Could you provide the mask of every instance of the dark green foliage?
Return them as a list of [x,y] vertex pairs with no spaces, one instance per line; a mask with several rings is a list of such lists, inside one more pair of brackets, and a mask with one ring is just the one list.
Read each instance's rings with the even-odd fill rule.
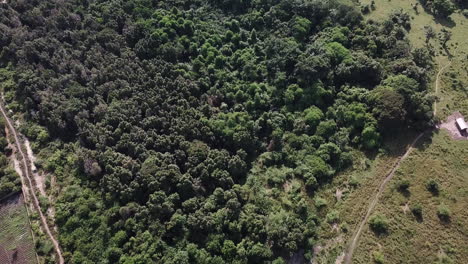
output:
[[403,192],[407,192],[410,185],[410,181],[407,179],[403,179],[399,181],[398,180],[397,185],[398,189]]
[[423,209],[421,205],[421,204],[417,203],[419,204],[416,204],[411,207],[411,211],[416,218],[421,219],[422,219],[422,213]]
[[449,221],[451,216],[451,212],[449,208],[444,204],[442,204],[438,206],[437,210],[437,214],[440,219],[445,222],[447,222]]
[[0,151],[1,149],[0,158],[0,199],[12,193],[17,192],[21,190],[21,180],[19,176],[9,165],[9,158],[5,155],[10,154],[11,150],[8,150],[8,144],[4,128],[5,126],[4,119],[1,117],[0,122],[1,131],[0,129]]
[[430,179],[427,183],[426,186],[427,190],[431,192],[434,195],[438,195],[440,191],[439,183],[434,179]]
[[378,214],[373,216],[372,216],[369,221],[370,228],[376,233],[380,235],[380,234],[384,234],[388,232],[389,224],[387,219],[385,216]]
[[452,0],[420,0],[421,4],[427,9],[434,14],[434,16],[445,18],[449,17],[456,9],[456,7]]
[[[52,152],[42,166],[57,176],[58,182],[66,183],[56,203],[60,241],[69,263],[284,263],[293,254],[312,247],[318,218],[308,195],[332,179],[335,174],[351,165],[353,148],[377,149],[389,129],[395,130],[405,127],[424,129],[431,124],[432,114],[426,83],[430,59],[422,52],[411,52],[405,33],[409,26],[409,16],[401,11],[382,23],[366,23],[355,8],[337,1],[242,1],[238,0],[180,1],[113,0],[109,1],[47,1],[12,1],[0,9],[1,46],[0,61],[0,76],[9,104],[15,110],[24,112],[29,124],[23,132]],[[338,215],[333,212],[327,216],[330,222],[338,222]]]

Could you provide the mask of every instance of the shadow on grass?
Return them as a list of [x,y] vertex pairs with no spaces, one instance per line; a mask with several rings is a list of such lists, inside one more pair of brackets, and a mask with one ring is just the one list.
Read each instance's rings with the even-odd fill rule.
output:
[[449,217],[438,215],[438,217],[440,221],[443,226],[447,226],[451,224],[451,218]]
[[428,7],[424,5],[421,5],[423,9],[427,14],[431,14],[433,16],[434,20],[436,23],[446,27],[452,28],[456,26],[456,24],[450,17],[446,17],[446,18],[434,15]]
[[408,190],[410,189],[399,187],[398,190],[405,198],[410,198],[411,194],[412,193]]
[[434,136],[439,133],[439,130],[435,129],[432,129],[425,132],[425,133],[413,147],[420,151],[424,151],[426,149],[432,144]]
[[434,16],[434,18],[435,22],[445,27],[452,28],[456,26],[456,23],[449,17],[446,18]]
[[414,214],[413,212],[413,215],[415,219],[418,223],[422,223],[424,220],[424,218],[422,214]]

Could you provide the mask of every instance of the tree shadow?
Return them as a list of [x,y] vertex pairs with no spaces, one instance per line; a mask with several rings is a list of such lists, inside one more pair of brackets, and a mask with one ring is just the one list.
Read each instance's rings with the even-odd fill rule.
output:
[[439,130],[438,130],[434,128],[433,129],[427,130],[423,136],[418,140],[413,147],[420,151],[424,151],[426,149],[432,144],[434,136],[439,133]]
[[422,214],[417,214],[413,213],[413,215],[415,219],[418,223],[422,223],[424,220],[424,218]]
[[448,18],[434,16],[434,19],[436,23],[441,25],[445,27],[452,28],[456,26],[456,24],[450,17],[446,17]]
[[445,17],[441,17],[434,15],[428,7],[422,4],[420,5],[427,14],[431,14],[433,17],[436,23],[446,27],[452,28],[456,26],[456,23],[449,17],[443,18]]
[[442,225],[447,226],[451,224],[451,218],[450,216],[446,216],[438,215],[438,217]]
[[408,190],[410,189],[399,187],[398,186],[398,191],[406,198],[410,198],[411,194],[412,193]]

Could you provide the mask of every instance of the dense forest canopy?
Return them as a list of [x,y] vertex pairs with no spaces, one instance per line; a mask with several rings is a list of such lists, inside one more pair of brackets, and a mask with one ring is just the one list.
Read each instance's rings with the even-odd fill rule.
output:
[[23,132],[41,145],[56,150],[43,166],[58,176],[62,188],[56,205],[60,239],[68,263],[283,263],[296,253],[311,257],[316,227],[323,218],[311,203],[315,190],[353,163],[352,149],[374,151],[379,148],[383,138],[402,128],[424,129],[432,124],[432,97],[427,90],[428,71],[432,65],[430,53],[425,49],[412,49],[406,37],[410,16],[398,11],[382,22],[364,21],[360,12],[350,2],[335,0],[212,0],[208,1],[94,0],[12,0],[0,6],[0,61],[2,86],[11,109],[23,112],[32,125]]

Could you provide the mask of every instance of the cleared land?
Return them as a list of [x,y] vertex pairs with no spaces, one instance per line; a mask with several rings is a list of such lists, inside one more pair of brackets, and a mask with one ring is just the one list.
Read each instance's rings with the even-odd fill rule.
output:
[[[452,14],[449,19],[436,19],[419,5],[416,12],[413,7],[419,0],[375,0],[376,9],[367,15],[368,19],[372,19],[380,21],[386,18],[393,12],[397,10],[402,10],[407,12],[412,16],[411,25],[411,29],[408,36],[414,48],[425,47],[426,41],[424,26],[429,26],[433,28],[437,34],[435,38],[430,40],[430,44],[436,50],[434,78],[439,69],[448,64],[450,55],[451,65],[442,73],[438,96],[440,100],[437,104],[437,111],[438,115],[442,120],[456,111],[460,111],[463,115],[468,116],[468,47],[468,20],[459,12]],[[452,32],[452,37],[447,43],[448,50],[449,54],[444,50],[438,38],[438,36],[442,29],[446,29]],[[362,5],[370,4],[372,0],[361,0]]]
[[22,177],[24,178],[22,181],[23,186],[28,188],[23,188],[23,190],[27,190],[29,187],[29,194],[33,205],[35,210],[38,214],[40,219],[42,229],[51,241],[55,250],[58,259],[58,263],[62,264],[65,263],[59,244],[57,240],[51,230],[48,223],[47,219],[42,211],[42,209],[34,189],[33,178],[32,180],[33,173],[31,168],[30,163],[29,157],[24,154],[22,143],[14,126],[11,121],[7,115],[2,102],[0,105],[0,110],[2,113],[5,120],[6,120],[7,128],[13,137],[16,147],[16,151],[14,151],[18,153],[12,155],[19,154],[22,164]]
[[[382,236],[377,236],[366,226],[355,254],[354,263],[369,263],[376,251],[383,255],[387,263],[431,263],[444,259],[450,259],[456,263],[464,263],[468,256],[468,202],[468,141],[453,141],[446,130],[441,130],[435,134],[424,138],[410,157],[402,163],[401,168],[397,171],[393,184],[383,194],[381,200],[376,207],[375,214],[381,214],[389,219],[389,233]],[[439,195],[428,191],[427,184],[431,179],[436,181],[440,187]],[[451,213],[448,221],[441,219],[438,215],[438,211],[444,204]],[[400,191],[396,185],[404,180],[409,180],[410,185],[407,191]],[[406,208],[412,209],[418,204],[422,209],[422,217],[418,218]]]
[[0,263],[9,264],[9,263],[16,264],[26,264],[37,263],[34,246],[25,205],[21,194],[16,194],[4,200],[0,201]]
[[[368,224],[363,225],[363,232],[356,248],[352,263],[373,263],[381,257],[387,263],[465,263],[468,256],[468,213],[465,209],[468,205],[468,141],[454,140],[447,130],[442,129],[432,134],[427,134],[416,145],[416,150],[401,165],[385,189],[371,216],[381,214],[389,220],[389,233],[380,237],[370,230]],[[408,143],[416,135],[401,133],[400,137],[386,143],[387,150],[375,156],[362,154],[353,170],[337,177],[329,186],[320,191],[320,196],[328,201],[327,210],[322,210],[322,214],[339,214],[339,223],[333,225],[326,223],[322,224],[318,243],[324,247],[317,254],[316,263],[342,263],[345,250],[367,210],[370,201],[388,172],[402,154]],[[437,38],[429,41],[436,51],[433,85],[439,99],[436,108],[437,115],[442,121],[457,111],[466,116],[468,115],[468,38],[468,20],[458,13],[452,15],[452,20],[437,20],[420,6],[417,13],[412,7],[418,0],[376,0],[376,10],[367,15],[369,19],[382,20],[395,10],[402,9],[412,15],[412,26],[409,37],[414,47],[424,47],[425,43],[424,26],[429,24],[438,33],[444,28],[452,31],[452,38],[448,43],[448,54],[443,49]],[[432,179],[442,187],[440,192],[437,196],[427,190],[427,183]],[[441,207],[449,210],[450,216],[448,220],[443,220],[437,215]],[[405,192],[396,187],[404,180],[409,181],[410,187]],[[416,217],[411,211],[416,207],[422,207],[422,217]],[[362,0],[361,4],[368,4],[372,1]],[[342,194],[340,200],[335,196],[338,192]],[[452,124],[445,122],[442,126]],[[436,74],[442,69],[441,75]],[[436,82],[436,76],[441,78]]]

